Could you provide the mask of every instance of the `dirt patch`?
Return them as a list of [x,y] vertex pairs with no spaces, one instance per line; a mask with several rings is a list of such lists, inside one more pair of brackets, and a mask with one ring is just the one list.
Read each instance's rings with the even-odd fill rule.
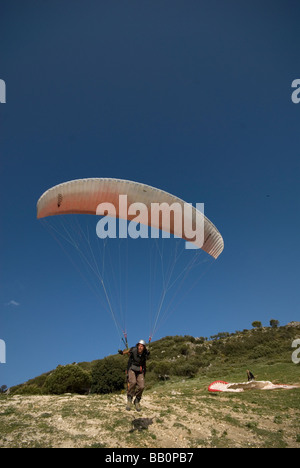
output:
[[259,402],[259,398],[245,401],[241,396],[234,398],[221,395],[208,395],[204,392],[190,389],[189,394],[175,390],[167,394],[154,392],[145,395],[142,401],[142,412],[134,410],[129,412],[125,410],[126,395],[92,396],[17,396],[0,398],[0,447],[49,447],[58,448],[103,447],[180,448],[215,447],[258,447],[273,446],[300,447],[299,428],[300,412],[296,410],[285,413],[281,412],[269,413]]

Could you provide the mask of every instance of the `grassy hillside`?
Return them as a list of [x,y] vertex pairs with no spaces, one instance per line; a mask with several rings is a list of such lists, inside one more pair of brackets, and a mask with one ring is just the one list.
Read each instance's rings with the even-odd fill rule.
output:
[[[196,338],[191,336],[168,336],[151,344],[150,348],[151,356],[147,368],[147,376],[148,388],[160,381],[176,377],[190,378],[201,377],[229,379],[246,380],[246,369],[251,369],[257,379],[279,380],[286,384],[300,378],[297,374],[299,367],[292,363],[291,357],[293,350],[291,346],[294,339],[300,338],[300,326],[285,326],[276,328],[267,327],[248,330],[231,334],[225,333],[220,333],[208,339],[200,337]],[[54,371],[52,370],[11,389],[11,393],[36,394],[49,393],[45,383],[49,377]],[[108,357],[103,360],[73,364],[90,374],[99,362],[108,363],[108,368],[116,369],[117,372],[125,373],[127,358],[117,355]],[[271,371],[271,365],[278,364],[279,371]]]
[[[263,391],[255,390],[235,394],[226,393],[210,394],[207,390],[209,383],[218,379],[234,382],[246,381],[246,369],[250,369],[259,380],[269,380],[275,383],[300,383],[300,365],[292,362],[292,341],[300,336],[300,327],[281,327],[256,329],[236,333],[232,335],[221,334],[209,340],[191,337],[168,337],[153,343],[141,413],[125,411],[126,395],[124,389],[118,392],[100,395],[93,394],[87,395],[70,394],[58,395],[25,395],[25,390],[42,392],[47,376],[43,375],[20,386],[8,395],[0,395],[0,447],[108,447],[185,448],[208,447],[300,447],[300,389]],[[76,364],[89,373],[96,362]],[[128,359],[117,355],[109,358],[123,363]]]

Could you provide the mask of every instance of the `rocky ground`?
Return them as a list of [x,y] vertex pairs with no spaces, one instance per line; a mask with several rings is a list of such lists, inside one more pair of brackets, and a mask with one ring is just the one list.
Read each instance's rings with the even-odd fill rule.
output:
[[212,394],[192,383],[179,386],[166,385],[145,393],[142,403],[142,411],[138,412],[134,409],[129,412],[125,410],[126,398],[124,394],[115,395],[87,396],[72,395],[52,396],[8,396],[0,398],[0,447],[31,447],[78,448],[82,447],[131,448],[135,447],[150,448],[242,447],[300,447],[300,390],[253,391],[241,394]]

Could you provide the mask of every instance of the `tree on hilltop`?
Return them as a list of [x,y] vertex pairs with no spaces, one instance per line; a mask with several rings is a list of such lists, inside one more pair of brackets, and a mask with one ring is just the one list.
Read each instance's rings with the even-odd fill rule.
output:
[[259,321],[254,321],[252,324],[253,327],[256,328],[262,328],[262,323]]

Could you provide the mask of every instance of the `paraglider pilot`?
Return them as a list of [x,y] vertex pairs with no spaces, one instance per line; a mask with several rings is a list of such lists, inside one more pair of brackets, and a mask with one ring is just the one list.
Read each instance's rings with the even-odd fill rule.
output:
[[[140,402],[144,390],[145,384],[146,361],[150,354],[146,347],[146,344],[144,340],[140,340],[135,347],[130,348],[123,351],[121,350],[117,351],[122,355],[126,355],[129,354],[129,357],[127,371],[127,403],[126,408],[128,411],[131,410],[132,404],[133,402],[137,411],[141,411]],[[132,401],[135,396],[134,402]]]

